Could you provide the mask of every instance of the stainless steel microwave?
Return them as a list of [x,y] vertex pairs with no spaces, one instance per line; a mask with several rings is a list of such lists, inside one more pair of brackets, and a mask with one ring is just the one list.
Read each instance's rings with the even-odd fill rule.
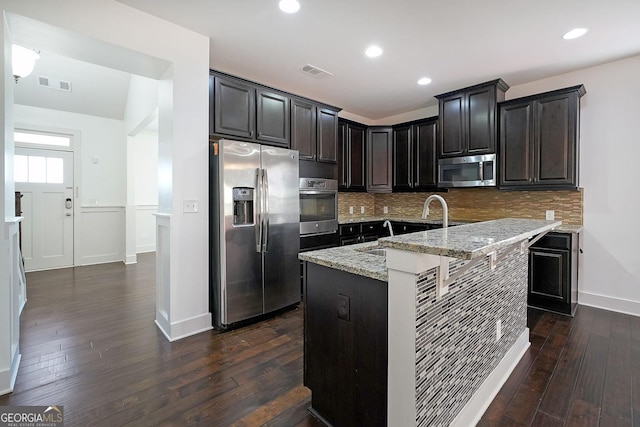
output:
[[452,158],[440,159],[438,163],[438,187],[473,187],[496,186],[496,154],[488,154],[484,155],[468,156]]

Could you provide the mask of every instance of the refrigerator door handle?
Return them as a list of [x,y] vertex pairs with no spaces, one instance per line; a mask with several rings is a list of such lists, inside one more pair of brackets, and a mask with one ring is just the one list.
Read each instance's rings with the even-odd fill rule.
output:
[[262,211],[261,206],[262,200],[262,188],[261,169],[257,167],[255,174],[255,209],[255,226],[256,252],[262,252]]
[[264,191],[263,195],[264,211],[264,227],[265,225],[263,244],[263,252],[267,252],[268,248],[269,224],[269,183],[267,171],[266,169],[263,169],[263,185]]

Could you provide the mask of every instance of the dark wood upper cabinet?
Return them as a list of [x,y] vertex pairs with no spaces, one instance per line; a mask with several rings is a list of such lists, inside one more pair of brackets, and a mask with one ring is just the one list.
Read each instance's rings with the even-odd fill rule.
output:
[[393,131],[393,191],[410,191],[436,189],[436,174],[437,170],[436,149],[437,130],[438,116],[416,122],[394,126]]
[[292,129],[291,148],[299,151],[301,160],[315,161],[334,164],[338,163],[338,111],[309,101],[294,98],[291,102],[292,119],[291,124]]
[[393,190],[409,190],[413,189],[414,183],[414,178],[413,169],[414,165],[413,142],[413,127],[410,125],[404,125],[402,126],[394,126],[393,131]]
[[[333,164],[337,164],[337,129],[339,109],[248,81],[211,70],[210,75],[210,122],[209,127],[210,135],[233,138],[294,149],[299,151],[301,159]],[[316,168],[310,173],[314,176],[330,177],[334,175],[336,166],[327,166],[325,171],[322,167]]]
[[367,148],[366,152],[367,160],[367,192],[391,192],[392,188],[392,169],[393,131],[391,127],[370,127],[367,131]]
[[213,129],[215,133],[252,139],[255,137],[255,87],[240,81],[234,79],[218,76],[214,76],[214,124]]
[[338,122],[338,112],[334,110],[326,108],[318,108],[318,124],[317,147],[317,161],[332,163],[337,163]]
[[291,148],[299,151],[299,158],[305,160],[316,160],[316,149],[317,135],[316,126],[317,108],[315,104],[306,101],[295,99],[291,99]]
[[365,153],[366,127],[357,123],[340,120],[339,123],[338,156],[339,178],[339,189],[346,191],[366,191],[365,178]]
[[436,147],[438,132],[438,118],[434,117],[412,125],[414,128],[414,141],[415,165],[414,172],[415,182],[414,189],[434,189],[437,185],[437,164]]
[[504,100],[504,94],[509,87],[503,80],[499,79],[436,96],[439,101],[439,124],[440,130],[437,142],[437,150],[438,158],[496,153],[497,127],[497,104]]
[[528,97],[511,100],[500,104],[500,165],[499,184],[500,188],[521,189],[575,189],[578,185],[579,121],[579,99],[586,93],[584,85],[580,85]]
[[289,98],[284,95],[262,89],[257,89],[256,93],[257,99],[257,139],[266,142],[287,147],[289,146],[290,118],[290,107]]

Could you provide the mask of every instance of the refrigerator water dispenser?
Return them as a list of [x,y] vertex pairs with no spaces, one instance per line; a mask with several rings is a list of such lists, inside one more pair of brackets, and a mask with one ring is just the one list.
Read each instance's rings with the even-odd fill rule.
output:
[[247,187],[233,187],[233,226],[251,225],[254,225],[254,189]]

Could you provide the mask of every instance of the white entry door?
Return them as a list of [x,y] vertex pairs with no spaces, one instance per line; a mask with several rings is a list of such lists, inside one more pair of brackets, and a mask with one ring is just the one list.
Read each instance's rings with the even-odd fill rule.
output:
[[22,251],[26,271],[40,270],[73,266],[73,216],[74,210],[73,183],[73,152],[41,149],[16,148],[14,165],[15,189],[23,194],[21,204],[23,220],[22,225]]

